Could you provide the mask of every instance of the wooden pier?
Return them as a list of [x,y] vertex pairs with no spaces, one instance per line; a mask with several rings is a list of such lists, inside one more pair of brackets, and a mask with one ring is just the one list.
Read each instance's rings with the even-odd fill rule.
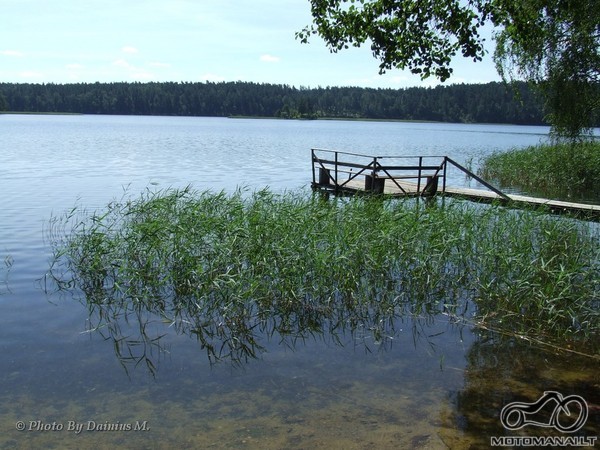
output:
[[[437,195],[458,197],[474,201],[491,203],[495,202],[510,206],[520,207],[545,208],[555,213],[564,213],[595,221],[600,220],[600,205],[569,202],[504,193],[447,156],[372,156],[322,149],[312,149],[312,189],[337,195],[373,194],[400,197],[431,197]],[[449,170],[457,170],[481,184],[485,189],[478,189],[448,186],[447,182]]]

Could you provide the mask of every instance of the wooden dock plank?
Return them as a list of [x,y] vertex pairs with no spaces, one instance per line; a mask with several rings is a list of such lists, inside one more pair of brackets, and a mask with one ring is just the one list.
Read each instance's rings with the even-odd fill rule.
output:
[[[558,212],[571,212],[600,218],[600,205],[588,204],[556,200],[512,194],[506,194],[513,203],[525,206],[544,206]],[[446,186],[445,192],[438,191],[438,195],[455,196],[477,201],[490,202],[504,200],[497,194],[488,190],[471,188],[455,187],[450,187]],[[413,195],[417,195],[417,183],[400,180],[396,180],[405,192],[399,189],[394,183],[386,182],[384,189],[384,194],[399,196]],[[358,191],[364,191],[364,180],[355,179],[350,181],[346,184],[347,187]]]

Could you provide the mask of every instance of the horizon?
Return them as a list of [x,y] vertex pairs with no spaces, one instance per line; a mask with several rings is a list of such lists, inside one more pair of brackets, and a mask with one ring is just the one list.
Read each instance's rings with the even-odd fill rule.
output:
[[[87,82],[83,81],[69,82],[42,82],[24,81],[20,82],[4,81],[0,80],[0,84],[11,84],[36,85],[40,86],[49,85],[59,86],[78,85],[93,85],[98,84],[102,85],[117,84],[206,84],[210,83],[215,84],[233,84],[238,83],[277,86],[283,86],[298,90],[308,89],[306,90],[329,89],[333,88],[340,89],[348,88],[353,89],[395,90],[414,89],[432,89],[440,87],[467,86],[482,86],[494,83],[503,83],[503,80],[477,83],[454,82],[446,82],[433,85],[390,87],[375,87],[351,85],[337,86],[330,85],[324,86],[299,86],[288,83],[276,83],[238,80],[226,81],[212,81],[208,80],[192,81],[179,80],[179,81],[172,80],[164,81],[123,81],[101,81]],[[517,81],[517,83],[527,83],[522,81]]]

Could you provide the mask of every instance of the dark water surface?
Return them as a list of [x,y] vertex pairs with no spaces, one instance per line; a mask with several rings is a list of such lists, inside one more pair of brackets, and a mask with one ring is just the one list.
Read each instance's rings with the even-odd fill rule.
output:
[[[248,360],[211,362],[195,338],[159,321],[150,321],[145,331],[151,335],[165,335],[157,345],[139,345],[140,323],[123,321],[120,333],[94,329],[95,320],[78,296],[45,293],[44,280],[52,253],[45,237],[50,219],[77,205],[93,210],[122,195],[135,196],[145,189],[180,187],[233,191],[237,187],[305,190],[311,178],[309,148],[316,147],[377,154],[447,155],[463,164],[491,151],[535,144],[547,138],[547,127],[324,121],[239,120],[235,119],[90,116],[32,116],[0,115],[0,325],[2,358],[0,364],[0,448],[376,448],[488,448],[494,436],[565,436],[559,430],[530,426],[517,431],[505,430],[499,417],[503,406],[515,401],[534,403],[548,390],[583,397],[590,413],[584,427],[573,434],[589,438],[600,434],[600,368],[597,360],[474,329],[467,323],[443,315],[396,319],[386,337],[378,342],[359,331],[332,336],[318,331],[302,339],[256,336],[264,350]],[[127,361],[122,350],[130,348],[146,358]]]

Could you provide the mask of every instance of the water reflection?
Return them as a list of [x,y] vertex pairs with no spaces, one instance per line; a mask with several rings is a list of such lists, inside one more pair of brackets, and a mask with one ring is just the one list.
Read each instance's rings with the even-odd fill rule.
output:
[[[546,351],[533,347],[529,343],[480,329],[477,338],[466,354],[467,366],[464,372],[464,388],[449,394],[451,409],[443,415],[443,420],[453,429],[459,429],[473,448],[488,448],[492,436],[564,436],[565,434],[551,428],[529,426],[515,431],[505,429],[501,422],[500,411],[508,404],[514,402],[534,403],[547,391],[556,391],[564,396],[575,395],[583,397],[588,405],[589,415],[585,425],[572,436],[594,437],[600,428],[600,379],[597,359],[561,352]],[[551,406],[539,411],[536,416],[540,422],[548,422],[553,411]],[[580,412],[572,410],[572,417],[566,416],[569,421]]]
[[[471,327],[467,310],[447,310],[443,314],[435,304],[422,305],[420,314],[406,309],[389,310],[375,302],[368,308],[351,305],[340,296],[327,307],[315,308],[307,297],[291,306],[261,310],[249,302],[229,315],[226,310],[212,311],[192,297],[155,298],[152,302],[125,302],[105,288],[69,285],[60,292],[75,296],[88,310],[89,332],[112,342],[117,357],[126,371],[138,367],[156,375],[158,362],[171,351],[172,333],[196,340],[211,364],[242,366],[281,345],[301,355],[297,359],[282,351],[276,351],[244,377],[228,380],[235,385],[225,389],[215,379],[207,379],[208,385],[195,394],[199,373],[185,374],[178,398],[200,396],[197,412],[204,423],[202,438],[210,443],[220,439],[235,446],[245,441],[263,446],[283,442],[290,448],[300,447],[314,439],[315,421],[310,419],[318,410],[322,421],[326,418],[330,431],[319,435],[321,446],[342,442],[344,433],[356,433],[361,443],[377,442],[378,448],[393,448],[397,445],[417,448],[489,448],[491,436],[557,436],[557,431],[531,428],[515,432],[504,430],[499,413],[506,404],[516,401],[533,402],[548,390],[583,396],[590,408],[589,420],[576,436],[594,436],[600,425],[598,410],[600,385],[597,360],[569,353],[548,351],[515,338]],[[348,344],[360,353],[382,355],[377,358],[348,357]],[[340,356],[333,356],[332,347],[340,346]],[[191,418],[179,412],[182,423]],[[437,369],[432,365],[431,357],[438,360]],[[379,435],[381,440],[369,440],[372,435]]]
[[[211,364],[222,362],[241,365],[258,358],[273,344],[293,350],[309,341],[342,346],[348,343],[367,352],[382,352],[391,349],[399,332],[411,331],[414,343],[438,337],[451,329],[462,333],[463,324],[453,312],[448,321],[450,306],[435,302],[424,302],[420,304],[391,305],[386,301],[375,301],[368,305],[357,302],[338,293],[332,294],[330,301],[324,303],[313,298],[308,294],[303,298],[287,302],[277,299],[266,307],[250,300],[226,302],[216,307],[214,303],[193,296],[177,295],[168,298],[163,295],[135,300],[123,297],[118,284],[107,287],[89,279],[69,280],[53,277],[52,281],[62,295],[69,295],[77,299],[88,310],[87,332],[100,335],[103,339],[112,341],[116,356],[125,370],[142,365],[155,375],[158,361],[170,351],[168,334],[184,335],[196,340]],[[440,329],[439,322],[448,323],[447,327]]]
[[[597,359],[533,346],[530,342],[473,327],[469,320],[472,312],[468,303],[444,304],[442,295],[393,304],[375,290],[368,304],[356,302],[337,291],[328,302],[318,301],[309,295],[286,302],[281,297],[267,305],[249,300],[220,302],[221,306],[190,294],[185,288],[147,282],[137,297],[130,288],[125,298],[119,285],[91,275],[70,279],[56,270],[51,280],[62,295],[74,296],[88,311],[88,331],[111,342],[117,358],[128,374],[137,367],[157,377],[160,360],[170,354],[175,334],[198,342],[199,349],[185,355],[197,363],[205,358],[219,369],[215,376],[192,370],[172,378],[179,380],[177,392],[162,393],[175,402],[169,410],[170,423],[189,423],[201,419],[203,424],[202,443],[224,442],[232,446],[247,445],[264,448],[298,448],[310,444],[323,449],[339,443],[373,445],[377,448],[489,448],[491,436],[556,436],[557,432],[535,429],[508,431],[501,426],[500,413],[505,404],[516,401],[533,402],[548,390],[584,397],[590,408],[589,419],[576,436],[592,436],[599,427],[600,382]],[[222,379],[218,376],[228,364],[251,368],[244,376]],[[259,366],[246,364],[269,354]],[[177,406],[190,400],[196,406],[182,409]],[[296,357],[281,350],[290,348]],[[314,431],[327,424],[323,433]]]

